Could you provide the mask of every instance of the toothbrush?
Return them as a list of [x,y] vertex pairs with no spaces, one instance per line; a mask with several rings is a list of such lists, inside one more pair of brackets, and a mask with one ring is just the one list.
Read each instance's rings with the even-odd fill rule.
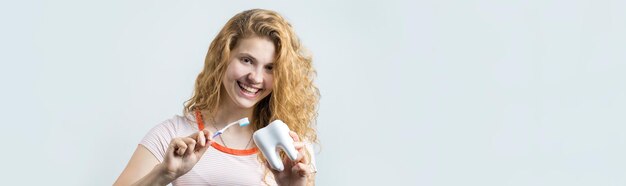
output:
[[214,138],[220,135],[227,129],[231,126],[237,124],[239,124],[240,127],[243,127],[249,125],[250,122],[249,121],[247,117],[234,122],[227,125],[227,126],[220,130],[215,133],[212,137],[213,138]]

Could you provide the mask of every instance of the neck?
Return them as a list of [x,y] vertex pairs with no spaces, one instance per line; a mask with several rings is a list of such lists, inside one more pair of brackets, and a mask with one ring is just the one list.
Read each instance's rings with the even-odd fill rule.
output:
[[246,117],[251,117],[252,111],[252,109],[245,109],[228,106],[223,105],[219,107],[217,111],[213,117],[214,121],[213,125],[219,129],[220,129],[231,123],[239,120]]
[[[216,128],[221,129],[227,125],[231,123],[246,117],[250,118],[252,115],[253,108],[242,108],[236,105],[227,95],[223,95],[221,99],[220,103],[215,113],[211,116],[209,115],[207,119],[210,119],[211,124],[215,126]],[[238,130],[236,129],[241,127],[236,127],[228,130]]]

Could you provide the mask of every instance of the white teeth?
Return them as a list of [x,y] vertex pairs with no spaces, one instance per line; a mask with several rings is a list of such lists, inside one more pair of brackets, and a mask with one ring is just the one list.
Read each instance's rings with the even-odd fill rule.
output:
[[251,93],[255,93],[259,91],[259,89],[247,86],[245,84],[241,83],[238,82],[238,83],[242,89],[243,88],[246,91]]

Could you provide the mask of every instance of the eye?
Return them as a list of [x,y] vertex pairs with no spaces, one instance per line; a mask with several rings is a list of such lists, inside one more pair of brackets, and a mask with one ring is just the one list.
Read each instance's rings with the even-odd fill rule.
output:
[[244,57],[240,59],[242,60],[241,61],[244,63],[252,63],[252,60],[250,58]]
[[265,66],[265,68],[266,70],[271,72],[273,69],[273,65],[269,65]]

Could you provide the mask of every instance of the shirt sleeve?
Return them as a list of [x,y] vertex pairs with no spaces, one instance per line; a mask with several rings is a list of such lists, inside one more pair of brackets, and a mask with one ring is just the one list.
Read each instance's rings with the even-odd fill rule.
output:
[[171,120],[166,120],[151,129],[144,137],[139,144],[146,148],[156,157],[159,162],[162,162],[166,153],[166,151],[169,146],[170,141],[174,138],[176,133],[174,125]]

